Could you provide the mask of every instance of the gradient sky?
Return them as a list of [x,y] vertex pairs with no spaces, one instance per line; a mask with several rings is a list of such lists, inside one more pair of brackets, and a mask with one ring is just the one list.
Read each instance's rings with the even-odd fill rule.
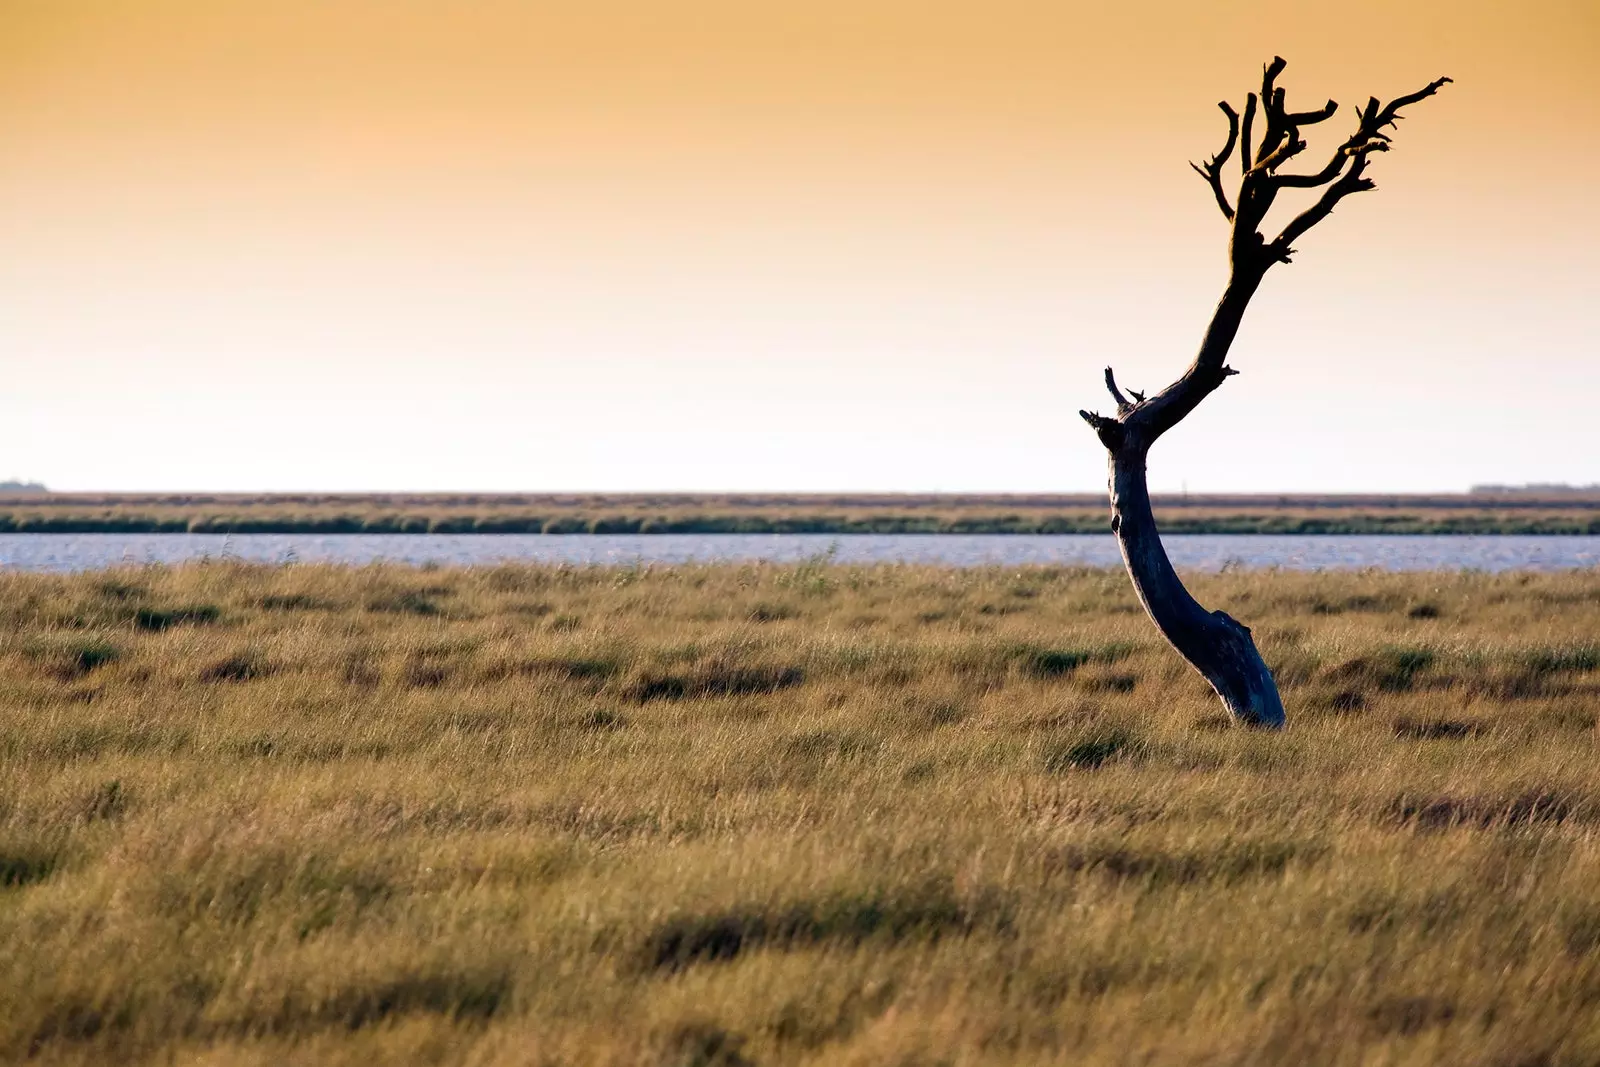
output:
[[[1348,199],[1261,288],[1230,361],[1241,372],[1155,449],[1152,487],[1198,491],[1450,490],[1485,481],[1600,481],[1600,0],[1297,3],[1016,0],[568,0],[0,0],[0,471],[65,489],[370,490],[1090,490],[1104,484],[1104,453],[1075,410],[1106,406],[1099,371],[1109,361],[1133,388],[1162,388],[1189,362],[1225,277],[1225,224],[1188,164],[1221,146],[1220,98],[1241,102],[1275,51],[1294,107],[1395,96],[1446,73],[1457,82],[1408,112],[1393,152],[1374,161],[1379,192]],[[1314,131],[1310,159],[1348,133],[1352,111]]]

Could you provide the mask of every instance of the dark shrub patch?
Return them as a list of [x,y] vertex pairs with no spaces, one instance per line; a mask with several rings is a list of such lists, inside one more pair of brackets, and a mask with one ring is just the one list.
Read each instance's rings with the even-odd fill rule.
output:
[[1562,672],[1586,672],[1600,669],[1600,647],[1589,645],[1542,648],[1528,651],[1521,657],[1522,665],[1528,670],[1536,674],[1550,674]]
[[1482,729],[1481,725],[1462,721],[1439,719],[1420,719],[1404,717],[1394,721],[1394,731],[1397,737],[1418,740],[1460,740],[1480,733]]
[[1113,664],[1134,652],[1135,646],[1122,643],[1109,643],[1099,646],[1080,648],[1043,648],[1026,645],[1015,646],[1008,650],[1017,661],[1024,673],[1037,678],[1051,678],[1069,674],[1087,663]]
[[1428,649],[1390,646],[1380,650],[1375,654],[1350,660],[1333,669],[1330,676],[1336,680],[1374,686],[1383,692],[1405,692],[1414,688],[1418,675],[1427,670],[1436,660],[1435,654]]
[[717,695],[736,695],[773,692],[803,684],[805,675],[799,667],[754,667],[711,670],[700,675],[696,680],[705,693]]
[[410,688],[435,688],[445,685],[451,678],[454,672],[449,666],[426,659],[413,659],[406,664],[404,675],[404,684]]
[[1027,653],[1022,660],[1023,669],[1029,674],[1036,677],[1056,677],[1070,673],[1090,661],[1090,654],[1081,650],[1040,649]]
[[786,604],[768,603],[761,603],[752,608],[746,617],[751,622],[768,622],[792,619],[798,616],[799,612],[794,608]]
[[1136,754],[1143,745],[1132,735],[1123,731],[1110,731],[1049,748],[1044,755],[1044,767],[1048,772],[1059,773],[1075,769],[1096,769],[1114,760]]
[[591,711],[579,718],[578,725],[584,729],[598,731],[610,731],[624,728],[627,724],[626,718],[619,713],[609,709],[599,708]]
[[200,675],[201,680],[207,682],[246,682],[272,673],[271,667],[256,654],[248,651],[234,654],[206,668]]
[[106,642],[94,641],[84,643],[69,649],[71,667],[78,674],[88,673],[102,666],[116,661],[120,656],[120,650],[115,646]]
[[1086,683],[1086,687],[1092,691],[1115,692],[1126,693],[1131,692],[1137,687],[1138,679],[1136,675],[1121,673],[1098,678],[1089,679]]
[[1325,706],[1330,710],[1345,714],[1363,711],[1368,706],[1365,696],[1359,692],[1352,690],[1342,690],[1327,698]]
[[345,656],[341,668],[341,673],[345,684],[370,687],[379,685],[382,680],[382,674],[371,653],[363,650],[354,650]]
[[1412,689],[1416,675],[1432,665],[1436,657],[1430,650],[1409,648],[1392,648],[1384,650],[1379,659],[1380,669],[1378,680],[1379,687],[1385,691],[1402,692]]
[[129,798],[120,780],[114,779],[105,783],[91,793],[84,803],[83,817],[89,821],[113,820],[121,817],[127,812],[129,805]]
[[47,644],[31,650],[32,656],[46,665],[50,673],[65,681],[74,680],[120,659],[122,654],[117,646],[106,641],[97,639],[71,640],[63,644]]
[[937,727],[951,725],[961,722],[968,717],[968,712],[962,707],[949,703],[939,702],[926,707],[921,718],[928,726]]
[[1430,892],[1416,900],[1383,893],[1366,894],[1346,915],[1346,926],[1352,933],[1361,934],[1387,932],[1403,926],[1410,926],[1425,934],[1434,935],[1455,928],[1471,910],[1471,906],[1460,893],[1448,890]]
[[18,887],[41,881],[50,876],[59,867],[60,857],[59,850],[35,844],[18,844],[14,845],[0,845],[0,888]]
[[1312,615],[1339,615],[1345,612],[1385,612],[1396,607],[1391,597],[1357,594],[1331,601],[1321,597],[1316,598],[1310,602],[1309,610]]
[[667,675],[645,675],[631,686],[628,695],[634,700],[641,703],[657,700],[676,700],[685,698],[689,693],[689,681],[683,677]]
[[207,625],[217,622],[221,615],[220,609],[213,604],[183,606],[169,609],[141,608],[135,614],[133,621],[136,629],[153,632],[161,632],[178,625]]
[[489,968],[475,970],[435,967],[416,972],[351,983],[319,999],[305,994],[289,996],[266,1015],[253,1015],[224,1023],[223,1030],[258,1033],[293,1033],[310,1029],[333,1028],[356,1030],[382,1024],[410,1014],[435,1014],[463,1022],[482,1021],[496,1016],[511,992],[512,983],[508,973]]
[[878,750],[881,744],[878,738],[871,735],[852,731],[822,729],[803,732],[791,736],[782,743],[782,752],[786,757],[804,759],[852,758],[872,753]]
[[1441,830],[1457,826],[1469,826],[1484,829],[1495,827],[1513,828],[1539,824],[1559,824],[1577,818],[1582,814],[1570,799],[1552,791],[1528,791],[1509,797],[1483,796],[1432,796],[1402,795],[1389,804],[1384,814],[1392,820],[1427,831]]
[[747,1040],[744,1036],[709,1023],[686,1023],[676,1028],[666,1039],[667,1058],[663,1061],[664,1067],[756,1067],[755,1061],[744,1056],[742,1051]]
[[1591,908],[1563,915],[1562,925],[1567,953],[1577,957],[1587,956],[1600,948],[1600,911]]
[[1407,616],[1413,619],[1431,619],[1439,617],[1441,613],[1438,607],[1430,603],[1421,603],[1408,609]]
[[932,941],[945,936],[961,936],[980,926],[1003,930],[1010,925],[1010,909],[995,899],[969,905],[957,899],[948,885],[932,884],[880,893],[836,894],[775,909],[753,906],[708,914],[673,917],[660,923],[640,947],[639,959],[645,969],[675,971],[696,964],[730,960],[747,951],[764,946],[783,948],[831,943],[855,946],[873,939],[891,942]]
[[603,680],[619,671],[619,663],[614,659],[594,657],[554,657],[529,661],[522,670],[529,674],[547,674],[570,680]]
[[54,1006],[40,1019],[29,1044],[30,1055],[40,1053],[48,1043],[59,1041],[90,1041],[106,1031],[124,1030],[133,1024],[133,1013],[128,1004],[100,1005],[84,1000],[80,994]]
[[1395,737],[1407,737],[1413,741],[1461,741],[1462,737],[1471,737],[1483,732],[1483,726],[1478,723],[1468,723],[1450,718],[1417,718],[1403,717],[1395,719]]
[[288,612],[297,611],[322,610],[330,609],[333,605],[306,594],[285,594],[283,595],[267,595],[260,598],[258,604],[263,610]]
[[235,752],[242,757],[254,759],[269,759],[279,754],[283,746],[279,740],[269,737],[262,736],[247,739],[236,742],[232,747]]
[[1456,1015],[1456,1010],[1450,1002],[1431,997],[1391,997],[1379,1001],[1368,1014],[1375,1028],[1382,1033],[1412,1036],[1430,1027],[1443,1025],[1451,1021]]
[[95,591],[103,598],[120,602],[141,599],[148,595],[148,589],[142,585],[113,578],[108,578],[95,583]]
[[715,667],[684,674],[647,674],[639,678],[629,689],[628,694],[633,700],[642,703],[654,700],[674,700],[698,697],[766,694],[803,684],[806,675],[799,667],[747,667],[737,668]]
[[373,612],[404,614],[410,614],[429,617],[442,615],[445,611],[435,598],[436,594],[423,590],[411,590],[398,593],[370,598],[365,604],[366,610]]
[[1047,867],[1074,873],[1096,873],[1117,881],[1141,882],[1152,888],[1210,882],[1235,883],[1249,879],[1280,876],[1294,860],[1317,860],[1327,853],[1325,848],[1293,842],[1226,842],[1215,847],[1193,850],[1171,850],[1106,843],[1065,847],[1047,858]]

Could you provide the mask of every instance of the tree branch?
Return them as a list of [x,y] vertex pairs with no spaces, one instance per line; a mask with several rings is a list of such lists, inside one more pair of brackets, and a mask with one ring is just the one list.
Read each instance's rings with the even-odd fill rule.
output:
[[1267,124],[1255,161],[1257,166],[1276,151],[1284,137],[1286,120],[1284,114],[1284,91],[1275,87],[1275,78],[1285,69],[1286,61],[1276,55],[1270,64],[1264,66],[1260,100]]
[[1254,92],[1247,94],[1247,102],[1243,117],[1240,148],[1241,168],[1241,174],[1247,174],[1251,167],[1251,130],[1257,107],[1257,96]]
[[1336,113],[1338,104],[1330,98],[1321,110],[1313,111],[1290,113],[1285,116],[1287,121],[1292,125],[1296,126],[1309,125],[1329,119]]
[[1104,373],[1106,387],[1116,402],[1119,416],[1124,416],[1135,408],[1138,402],[1143,402],[1144,396],[1136,391],[1130,389],[1129,392],[1136,400],[1131,403],[1118,387],[1114,377],[1113,368],[1107,366]]
[[1212,190],[1217,203],[1226,220],[1232,221],[1235,213],[1233,207],[1229,203],[1221,183],[1222,167],[1233,151],[1239,134],[1239,116],[1226,101],[1220,101],[1218,107],[1227,115],[1229,127],[1227,139],[1223,149],[1203,164],[1190,163],[1191,168],[1206,179]]
[[1126,432],[1124,425],[1116,419],[1102,416],[1095,412],[1080,409],[1079,415],[1094,430],[1104,446],[1113,452],[1120,448],[1125,438]]
[[[1365,109],[1358,109],[1358,128],[1339,148],[1330,162],[1317,174],[1275,176],[1273,180],[1282,187],[1314,187],[1330,183],[1316,202],[1291,221],[1267,247],[1272,262],[1290,262],[1293,241],[1327,217],[1345,196],[1375,189],[1375,184],[1363,174],[1370,153],[1389,151],[1390,138],[1382,129],[1398,125],[1400,109],[1433,95],[1452,79],[1442,76],[1420,90],[1397,98],[1381,109],[1377,97],[1370,97]],[[1347,160],[1351,169],[1343,171]]]
[[1375,183],[1362,175],[1366,160],[1365,154],[1354,156],[1354,162],[1350,170],[1326,188],[1316,203],[1292,220],[1267,248],[1274,261],[1287,263],[1295,250],[1290,246],[1298,237],[1331,214],[1335,206],[1347,195],[1375,189]]
[[1285,132],[1283,141],[1274,152],[1257,163],[1246,176],[1268,175],[1278,167],[1307,148],[1307,142],[1299,139],[1297,130],[1290,126]]
[[[1375,128],[1374,133],[1386,126],[1397,126],[1398,114],[1399,109],[1434,95],[1443,85],[1453,83],[1453,79],[1443,76],[1431,82],[1422,89],[1395,99],[1383,111]],[[1376,103],[1375,97],[1372,103]]]

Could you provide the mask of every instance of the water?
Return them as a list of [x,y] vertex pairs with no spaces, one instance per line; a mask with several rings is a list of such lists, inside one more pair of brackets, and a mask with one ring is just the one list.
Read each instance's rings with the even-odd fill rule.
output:
[[[409,564],[474,565],[511,561],[596,565],[764,560],[791,563],[830,553],[835,561],[850,563],[913,563],[958,566],[1035,564],[1113,566],[1121,564],[1116,545],[1110,534],[1034,536],[1002,535],[367,535],[0,534],[0,567],[44,571],[77,571],[121,565],[171,564],[204,559],[236,559],[263,563],[324,562],[363,564],[381,560]],[[1180,569],[1212,571],[1228,568],[1435,570],[1559,570],[1600,566],[1600,536],[1366,536],[1178,535],[1164,538],[1172,559]]]

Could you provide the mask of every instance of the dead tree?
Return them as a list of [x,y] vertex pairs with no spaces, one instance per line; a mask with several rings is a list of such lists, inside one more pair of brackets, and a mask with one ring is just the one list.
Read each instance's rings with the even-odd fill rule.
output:
[[[1236,371],[1224,363],[1249,301],[1272,265],[1291,262],[1294,241],[1329,215],[1344,197],[1376,188],[1365,172],[1372,153],[1386,151],[1401,108],[1433,95],[1450,78],[1441,78],[1384,106],[1374,97],[1357,110],[1358,126],[1321,170],[1311,173],[1282,173],[1282,167],[1308,148],[1300,130],[1333,117],[1338,106],[1332,101],[1313,111],[1289,112],[1283,90],[1274,84],[1286,62],[1276,57],[1264,70],[1260,96],[1249,93],[1242,118],[1226,101],[1219,104],[1229,123],[1223,149],[1202,165],[1190,164],[1208,183],[1222,214],[1231,223],[1229,279],[1192,364],[1176,382],[1153,396],[1119,389],[1110,366],[1103,377],[1116,405],[1115,417],[1080,411],[1109,452],[1111,523],[1138,598],[1163,636],[1210,683],[1237,722],[1274,729],[1284,725],[1284,708],[1273,678],[1246,627],[1222,611],[1205,611],[1181,584],[1159,540],[1146,483],[1146,459],[1152,445]],[[1269,241],[1261,232],[1262,222],[1282,189],[1319,189],[1321,195]],[[1223,185],[1224,167],[1238,146],[1242,176],[1233,207]],[[1252,151],[1252,129],[1259,108],[1264,124],[1260,145]]]

